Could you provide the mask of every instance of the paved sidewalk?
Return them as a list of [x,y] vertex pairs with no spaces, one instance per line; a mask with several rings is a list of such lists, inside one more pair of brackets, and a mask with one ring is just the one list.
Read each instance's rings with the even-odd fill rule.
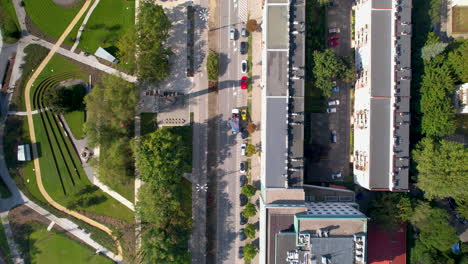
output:
[[5,211],[0,213],[0,216],[7,241],[11,256],[10,257],[13,261],[14,264],[23,264],[24,260],[21,255],[20,251],[19,251],[17,243],[14,241],[12,231],[9,224],[8,215],[9,211]]
[[78,31],[75,42],[70,51],[73,53],[79,44],[82,33],[83,32],[89,18],[98,4],[99,4],[100,0],[95,0],[95,1],[91,7],[88,11]]
[[[27,112],[15,111],[9,111],[8,114],[9,115],[26,116],[27,114]],[[37,114],[46,110],[48,109],[46,108],[44,109],[40,109],[32,111],[32,114]]]

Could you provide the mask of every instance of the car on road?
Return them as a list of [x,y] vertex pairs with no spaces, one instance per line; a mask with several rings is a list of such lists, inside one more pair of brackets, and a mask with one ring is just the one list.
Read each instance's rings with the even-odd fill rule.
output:
[[243,73],[247,73],[248,69],[247,61],[246,60],[242,60],[241,65],[241,72]]
[[339,43],[340,42],[336,39],[334,40],[332,40],[328,41],[328,47],[334,47],[338,45]]
[[242,54],[246,54],[248,51],[248,46],[247,42],[241,42],[240,45],[240,53]]
[[336,113],[336,108],[327,108],[327,113]]
[[339,105],[339,100],[332,100],[328,102],[328,105],[330,106],[334,106],[337,105],[335,106]]
[[331,141],[332,143],[336,143],[337,141],[337,134],[335,130],[331,131]]
[[247,113],[246,109],[242,109],[241,112],[241,118],[243,121],[247,120]]
[[231,28],[229,32],[229,36],[230,40],[235,40],[236,36],[236,30],[235,28]]
[[247,76],[243,76],[240,81],[241,87],[242,90],[246,90],[248,87],[248,78]]
[[240,202],[240,206],[244,206],[248,203],[248,199],[247,196],[243,195],[245,194],[240,194],[239,196]]
[[334,86],[332,89],[332,90],[334,93],[338,93],[340,89],[339,86]]
[[240,171],[241,173],[245,173],[246,171],[246,163],[245,162],[241,162],[240,165]]
[[332,40],[339,39],[339,35],[335,33],[330,34],[328,35],[328,39],[329,41]]
[[247,223],[248,219],[247,218],[243,216],[242,211],[240,214],[240,225],[245,225]]
[[327,32],[332,33],[340,33],[340,28],[334,27],[336,28],[329,28],[329,31]]
[[240,188],[241,188],[247,183],[247,179],[246,175],[241,175],[239,181],[240,179]]
[[247,37],[247,34],[246,25],[242,25],[241,32],[242,37]]
[[243,143],[241,145],[241,155],[244,156],[246,155],[246,145],[247,144]]
[[243,228],[239,230],[239,240],[242,241],[246,240],[247,237],[246,236],[244,232],[244,229]]

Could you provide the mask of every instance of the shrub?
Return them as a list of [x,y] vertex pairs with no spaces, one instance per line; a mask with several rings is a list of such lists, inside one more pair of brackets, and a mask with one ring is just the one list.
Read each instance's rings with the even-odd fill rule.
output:
[[246,27],[246,30],[251,33],[256,31],[258,27],[258,24],[256,20],[252,19],[248,20]]
[[249,202],[245,207],[243,211],[242,212],[243,216],[249,218],[247,217],[252,217],[256,215],[257,210],[254,205],[255,204],[253,204]]
[[241,193],[245,195],[250,198],[251,197],[256,194],[256,188],[254,186],[247,184],[243,186],[241,190]]
[[244,230],[244,234],[249,238],[255,238],[256,234],[256,228],[254,224],[249,223],[249,225],[248,223]]
[[254,145],[250,144],[247,144],[246,150],[246,154],[249,158],[250,157],[256,153],[256,149]]
[[258,252],[258,248],[257,248],[252,244],[248,244],[244,246],[243,252],[244,260],[248,262],[249,262],[256,256]]
[[219,73],[219,59],[216,53],[212,51],[210,51],[210,52],[207,59],[207,65],[208,79],[211,81],[217,81]]

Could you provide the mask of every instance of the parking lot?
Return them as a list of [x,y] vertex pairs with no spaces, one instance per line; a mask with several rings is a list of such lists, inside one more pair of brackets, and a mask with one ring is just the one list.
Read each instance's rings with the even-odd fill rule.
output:
[[[349,162],[350,152],[350,117],[351,113],[350,90],[351,85],[340,81],[336,81],[340,92],[334,92],[327,102],[337,100],[339,100],[339,105],[328,107],[337,109],[335,113],[312,113],[310,117],[311,121],[310,139],[311,139],[308,156],[310,157],[307,166],[307,182],[316,184],[324,182],[343,181],[348,181],[352,180]],[[338,45],[330,48],[340,56],[347,57],[352,54],[351,45],[351,25],[350,21],[352,1],[342,0],[335,0],[336,5],[328,8],[328,28],[340,28]]]

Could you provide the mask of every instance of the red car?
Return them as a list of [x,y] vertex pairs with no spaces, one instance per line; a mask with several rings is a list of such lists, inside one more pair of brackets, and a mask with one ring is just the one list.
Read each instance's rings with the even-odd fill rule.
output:
[[328,46],[331,47],[337,46],[339,44],[338,40],[334,39],[336,40],[332,40],[328,41]]
[[248,78],[247,76],[243,76],[240,81],[241,87],[241,89],[245,90],[246,88],[247,90],[248,84]]
[[328,37],[328,39],[329,41],[334,40],[340,39],[339,38],[338,34],[330,34]]

